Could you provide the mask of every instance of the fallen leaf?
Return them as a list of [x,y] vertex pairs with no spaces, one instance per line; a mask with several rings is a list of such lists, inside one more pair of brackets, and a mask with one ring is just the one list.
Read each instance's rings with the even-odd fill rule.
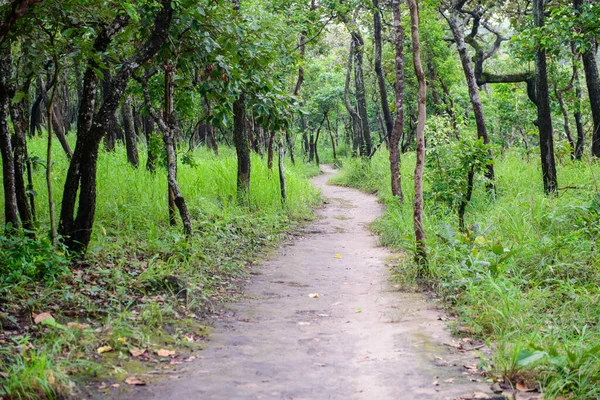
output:
[[125,343],[127,340],[127,338],[125,337],[119,337],[121,338],[117,338],[117,341],[121,343]]
[[445,383],[454,383],[455,379],[456,378],[452,378],[444,380]]
[[342,255],[338,253],[339,254],[335,254],[334,258],[339,259],[343,258],[342,257]]
[[54,376],[51,370],[48,374],[48,382],[50,385],[54,385],[56,381]]
[[106,353],[107,352],[111,352],[113,350],[112,347],[107,345],[108,346],[102,346],[97,349],[97,353],[100,354]]
[[308,297],[313,298],[319,298],[319,294],[317,293],[310,293],[308,296]]
[[38,314],[34,319],[35,324],[39,324],[45,320],[50,319],[54,320],[54,318],[50,313],[44,312],[39,314]]
[[477,371],[478,369],[477,365],[475,364],[471,365],[463,365],[463,367],[470,371]]
[[69,322],[68,324],[67,322],[67,327],[77,329],[84,329],[89,327],[91,325],[87,324],[83,324],[75,322]]
[[490,396],[487,394],[483,392],[475,392],[473,396],[473,399],[490,399]]
[[135,357],[136,357],[140,356],[146,352],[146,350],[145,349],[141,349],[137,348],[134,347],[134,348],[129,349],[130,354]]
[[175,351],[171,350],[163,349],[161,349],[155,352],[160,357],[168,357],[174,355],[175,355]]
[[358,307],[355,311],[355,313],[361,313],[362,312],[362,308]]
[[517,391],[522,392],[532,392],[536,390],[535,388],[530,388],[526,385],[519,382],[519,383],[516,384],[516,387]]
[[437,386],[439,386],[439,382],[440,381],[436,380],[432,382],[432,385]]
[[140,386],[146,385],[146,382],[142,380],[135,376],[129,376],[123,381],[129,385],[133,385]]
[[117,388],[121,386],[120,385],[119,383],[114,383],[116,384],[112,384],[111,387]]
[[464,338],[461,340],[466,343],[471,341],[472,339],[468,337]]

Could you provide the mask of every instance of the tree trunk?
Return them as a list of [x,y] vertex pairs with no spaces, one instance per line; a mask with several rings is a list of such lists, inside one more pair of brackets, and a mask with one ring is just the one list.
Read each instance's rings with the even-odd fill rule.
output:
[[387,94],[387,90],[385,80],[383,73],[381,60],[382,56],[381,18],[381,14],[379,8],[379,0],[372,0],[374,8],[374,29],[375,51],[375,70],[377,75],[382,111],[385,123],[385,132],[388,137],[391,136],[394,123],[390,110]]
[[[535,82],[536,92],[538,125],[540,141],[540,148],[543,178],[544,188],[546,194],[556,193],[557,189],[557,178],[554,154],[553,137],[553,131],[550,106],[547,74],[546,53],[544,48],[538,47],[536,54],[536,67]],[[533,13],[535,26],[540,28],[544,26],[544,0],[533,0]]]
[[357,155],[360,148],[362,148],[362,130],[360,122],[360,118],[355,108],[350,101],[350,83],[353,64],[355,45],[354,40],[352,40],[350,46],[346,74],[344,97],[344,102],[347,110],[351,117],[352,123],[352,133],[353,131],[352,141],[353,155]]
[[127,157],[128,162],[135,168],[139,168],[139,160],[137,142],[137,138],[135,130],[134,120],[130,98],[128,96],[123,102],[121,108],[123,121],[123,125],[125,133],[125,138]]
[[[418,114],[417,137],[416,163],[414,175],[414,211],[413,216],[416,244],[415,259],[421,266],[427,262],[426,245],[426,238],[423,223],[423,174],[425,159],[425,144],[424,131],[426,119],[426,84],[425,75],[422,67],[420,55],[419,26],[419,15],[418,6],[415,0],[407,0],[408,5],[410,12],[411,25],[412,47],[414,69],[418,82]],[[424,277],[425,271],[419,268],[419,277]]]
[[[594,125],[592,137],[592,148],[591,146],[592,155],[596,157],[600,157],[600,77],[598,72],[598,68],[596,60],[596,55],[592,48],[587,48],[582,54],[582,58],[590,103]],[[574,8],[579,11],[584,3],[584,0],[573,0]]]
[[150,173],[156,173],[157,155],[152,145],[152,139],[155,134],[155,124],[153,119],[149,116],[143,116],[143,122],[144,132],[146,139],[146,149],[147,153],[146,168]]
[[570,145],[571,149],[571,153],[572,159],[575,159],[576,146],[571,132],[568,112],[566,108],[562,92],[557,88],[555,86],[555,94],[559,102],[559,104],[563,118],[565,134]]
[[401,175],[400,168],[401,164],[400,151],[399,147],[404,128],[404,48],[403,44],[404,34],[401,20],[400,5],[400,0],[393,0],[392,4],[395,38],[395,59],[396,81],[395,87],[396,109],[396,115],[393,128],[390,134],[389,145],[389,154],[391,178],[391,185],[392,195],[397,196],[400,204],[404,203],[404,197],[401,184]]
[[287,200],[287,195],[286,180],[284,168],[284,163],[285,149],[284,145],[281,140],[278,147],[278,167],[279,171],[280,191],[282,201],[284,204]]
[[273,168],[274,150],[275,131],[272,131],[269,135],[267,149],[267,154],[268,168],[271,172]]
[[48,101],[47,106],[48,130],[46,169],[46,179],[48,195],[49,216],[50,224],[50,236],[52,245],[57,245],[57,232],[55,216],[55,205],[53,197],[52,173],[52,126],[55,125],[49,121],[57,114],[54,112],[56,95],[58,84],[59,65],[58,56],[54,56],[54,66],[55,70],[54,73],[52,93]]
[[12,56],[10,48],[10,42],[0,45],[0,151],[2,159],[3,184],[4,192],[4,214],[6,226],[10,225],[12,229],[18,229],[20,225],[18,212],[18,208],[16,190],[16,180],[13,154],[13,150],[10,138],[9,121],[11,99],[10,94],[10,81],[12,78]]
[[245,126],[246,115],[245,96],[242,92],[233,104],[234,124],[234,137],[237,159],[237,193],[238,201],[243,202],[249,201],[250,191],[251,168],[250,147],[249,140]]
[[584,132],[581,109],[582,99],[582,93],[578,70],[576,62],[573,63],[574,75],[574,81],[576,96],[576,110],[574,114],[576,124],[577,134],[577,141],[575,147],[575,159],[581,160],[583,155],[584,139]]
[[330,121],[327,114],[325,114],[326,119],[329,133],[330,133],[330,137],[332,145],[333,160],[335,161],[337,160],[336,143],[331,126]]
[[365,86],[364,85],[363,69],[362,65],[363,61],[363,52],[364,42],[362,37],[358,31],[356,30],[351,32],[352,39],[354,43],[354,67],[355,77],[356,97],[358,114],[360,118],[360,122],[363,142],[359,152],[363,156],[369,156],[372,152],[372,142],[370,132],[367,109]]
[[[206,124],[206,137],[207,147],[213,150],[214,154],[218,156],[219,152],[218,144],[214,130],[214,129],[211,123],[207,121]],[[205,109],[205,112],[207,117],[211,115],[210,103],[207,97],[205,95],[203,104]]]
[[[13,133],[12,142],[14,146],[13,152],[14,156],[15,188],[19,216],[28,237],[35,237],[34,217],[35,204],[33,201],[33,187],[29,188],[32,202],[28,203],[28,195],[25,180],[25,170],[27,166],[28,178],[32,179],[30,175],[30,166],[31,162],[28,158],[27,143],[27,120],[23,112],[27,108],[25,100],[21,100],[20,102],[10,105],[10,113],[13,126]],[[26,94],[29,90],[31,79],[29,76],[25,81],[20,90]],[[13,99],[16,89],[16,84],[10,84],[9,89],[9,98]]]
[[[473,70],[471,66],[471,61],[466,46],[462,31],[459,28],[455,10],[451,10],[450,16],[446,18],[453,34],[460,57],[469,92],[471,103],[475,117],[478,138],[482,139],[484,144],[489,144],[489,138],[487,133],[482,104]],[[485,176],[489,180],[488,185],[488,189],[495,191],[495,186],[493,182],[495,178],[493,164],[488,164]],[[491,158],[491,149],[490,156]]]

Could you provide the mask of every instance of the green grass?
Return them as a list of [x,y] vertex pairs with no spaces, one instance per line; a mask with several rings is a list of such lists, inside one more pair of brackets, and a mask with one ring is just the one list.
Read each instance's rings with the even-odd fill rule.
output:
[[[600,203],[598,181],[600,166],[589,161],[577,162],[564,160],[558,168],[559,185],[562,189],[557,197],[544,197],[539,162],[526,163],[518,152],[509,152],[496,160],[497,199],[491,198],[481,183],[477,186],[472,203],[467,207],[466,222],[472,228],[465,234],[458,233],[458,218],[444,205],[428,200],[425,206],[425,226],[428,237],[429,283],[457,315],[457,324],[461,331],[489,339],[496,351],[494,357],[494,372],[499,373],[514,384],[519,381],[537,380],[548,398],[597,399],[600,395],[600,257],[596,242],[600,234]],[[414,247],[412,217],[412,172],[414,161],[412,153],[404,156],[402,170],[405,204],[402,208],[390,193],[387,153],[381,151],[368,166],[357,160],[345,161],[344,169],[334,182],[377,193],[387,206],[386,214],[372,225],[384,244],[409,251]],[[397,276],[408,284],[415,284],[416,268],[407,256],[407,261],[397,267]],[[426,181],[425,186],[426,198],[429,187]]]
[[[85,259],[69,261],[61,250],[50,247],[46,238],[49,222],[44,167],[37,167],[34,175],[38,221],[38,241],[22,238],[2,238],[2,258],[12,262],[0,267],[0,323],[0,396],[6,399],[53,398],[70,392],[84,390],[83,383],[101,387],[112,382],[119,382],[131,373],[142,373],[153,366],[152,361],[167,361],[154,353],[161,348],[174,349],[180,362],[191,351],[200,348],[209,329],[201,325],[201,316],[216,310],[219,303],[238,297],[250,265],[268,248],[272,248],[299,224],[312,218],[312,209],[321,200],[308,179],[319,171],[299,161],[295,167],[286,159],[288,202],[281,204],[277,171],[268,171],[265,159],[252,155],[251,197],[245,207],[236,202],[236,162],[234,150],[223,147],[218,157],[201,148],[191,155],[193,162],[182,162],[185,157],[179,157],[178,180],[193,219],[194,234],[189,240],[183,235],[181,226],[171,227],[168,222],[166,169],[159,167],[155,176],[145,170],[145,156],[141,153],[140,168],[136,170],[127,163],[124,148],[119,145],[114,153],[101,152],[98,168],[98,192],[96,220],[88,253]],[[59,146],[55,146],[53,171],[54,199],[59,216],[61,196],[68,161]],[[37,138],[29,142],[30,155],[45,159],[45,139]],[[41,312],[51,312],[57,324],[37,324],[32,320]],[[135,357],[129,352],[133,349],[145,349],[147,356]],[[98,355],[97,348],[110,345],[112,351]]]

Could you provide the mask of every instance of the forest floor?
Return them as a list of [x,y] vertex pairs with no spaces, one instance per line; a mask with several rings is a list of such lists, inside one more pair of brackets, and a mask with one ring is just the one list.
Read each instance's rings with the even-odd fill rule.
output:
[[214,328],[209,343],[194,362],[179,366],[161,381],[110,394],[110,398],[129,399],[367,399],[453,399],[494,398],[488,383],[477,367],[486,349],[467,338],[454,338],[447,328],[447,317],[437,303],[421,293],[407,292],[390,280],[389,266],[406,255],[393,253],[378,245],[378,240],[369,230],[369,224],[381,214],[382,208],[376,197],[356,190],[326,184],[335,171],[324,165],[324,173],[312,181],[321,191],[327,202],[317,213],[317,220],[302,230],[294,240],[283,246],[271,260],[253,269],[243,301],[230,305],[221,313],[214,316]]

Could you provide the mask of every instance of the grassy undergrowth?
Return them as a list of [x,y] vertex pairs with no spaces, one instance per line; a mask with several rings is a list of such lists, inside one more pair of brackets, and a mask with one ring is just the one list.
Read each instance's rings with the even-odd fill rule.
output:
[[[204,150],[180,156],[179,183],[193,218],[194,235],[189,241],[180,228],[168,224],[166,170],[159,167],[156,176],[145,171],[143,155],[138,171],[128,165],[124,149],[119,146],[114,153],[102,153],[99,160],[97,213],[92,241],[87,257],[78,261],[68,260],[62,251],[51,248],[46,239],[49,218],[43,166],[34,172],[38,221],[38,240],[0,237],[0,399],[54,398],[76,393],[78,397],[95,390],[112,390],[132,375],[147,380],[152,377],[145,372],[192,360],[191,352],[201,347],[209,328],[201,326],[201,316],[218,311],[217,303],[235,297],[248,272],[248,266],[267,248],[272,247],[312,214],[312,207],[319,202],[319,196],[307,179],[319,170],[301,163],[292,167],[286,159],[288,202],[284,205],[280,202],[278,173],[267,170],[266,160],[253,155],[250,205],[238,206],[236,199],[236,153],[224,147],[218,157]],[[53,170],[54,198],[59,212],[62,188],[68,162],[60,147],[55,147]],[[45,142],[41,138],[30,142],[30,156],[45,159]]]
[[[561,191],[557,197],[544,197],[539,162],[526,163],[518,152],[510,152],[496,160],[497,198],[492,199],[481,183],[476,189],[473,200],[467,209],[466,219],[469,232],[459,234],[457,216],[444,205],[433,201],[430,197],[425,206],[425,226],[428,237],[429,282],[457,315],[457,327],[467,334],[489,339],[495,348],[494,370],[513,384],[537,381],[547,398],[598,399],[600,395],[600,254],[596,241],[600,234],[600,166],[587,161],[577,162],[564,160],[557,170]],[[406,202],[403,208],[390,194],[387,154],[382,150],[368,166],[357,160],[345,161],[344,168],[334,182],[377,193],[387,206],[386,213],[373,225],[384,244],[400,249],[412,249],[414,245],[412,214],[412,172],[415,164],[412,155],[405,155],[402,173]],[[407,261],[397,267],[397,275],[405,282],[415,284],[416,268],[407,256]],[[425,193],[431,195],[431,185],[426,182]]]

